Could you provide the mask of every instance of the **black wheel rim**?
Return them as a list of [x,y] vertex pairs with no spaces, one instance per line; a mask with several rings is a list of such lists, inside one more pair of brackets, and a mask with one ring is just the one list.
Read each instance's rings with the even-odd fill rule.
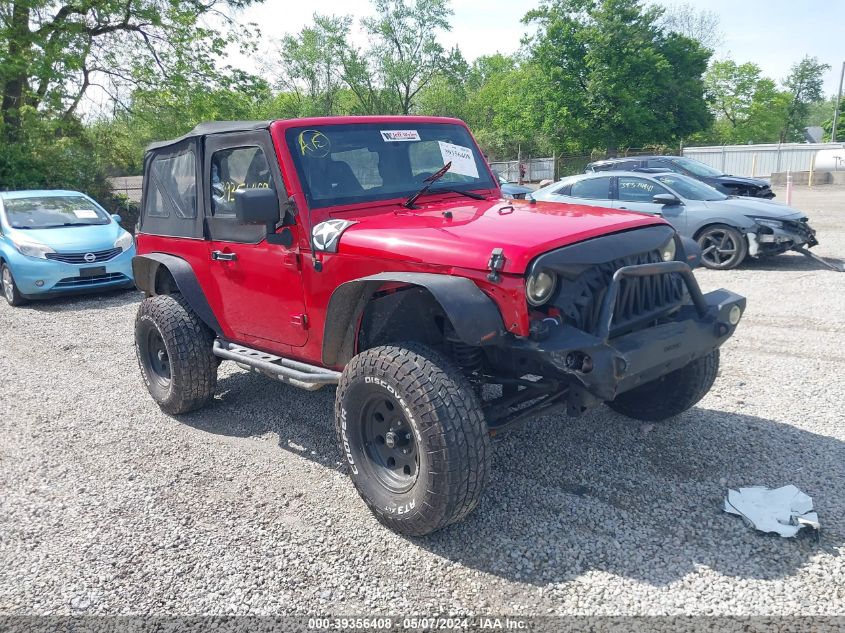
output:
[[361,427],[364,452],[374,474],[381,484],[394,493],[402,493],[408,491],[416,481],[419,468],[419,460],[417,443],[411,426],[397,401],[392,397],[382,392],[369,396],[362,409],[363,418]]
[[151,329],[147,336],[147,363],[155,380],[163,386],[167,386],[171,379],[171,371],[168,353],[165,344],[160,334],[157,330]]
[[728,230],[714,229],[704,234],[700,239],[700,244],[702,251],[702,259],[707,263],[714,267],[723,267],[729,264],[736,257],[739,247],[735,240],[734,236]]

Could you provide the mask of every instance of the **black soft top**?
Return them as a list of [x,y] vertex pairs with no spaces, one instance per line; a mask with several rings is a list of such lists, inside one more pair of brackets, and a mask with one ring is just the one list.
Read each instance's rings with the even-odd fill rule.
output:
[[272,121],[214,121],[199,124],[186,134],[180,137],[169,140],[155,142],[148,145],[147,151],[154,150],[177,144],[187,139],[191,138],[204,136],[212,134],[247,131],[269,128]]

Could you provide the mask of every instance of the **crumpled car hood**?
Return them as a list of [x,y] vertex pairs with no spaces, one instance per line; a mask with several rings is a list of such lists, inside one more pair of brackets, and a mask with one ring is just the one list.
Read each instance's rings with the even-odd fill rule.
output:
[[746,216],[761,217],[782,220],[795,220],[805,217],[803,212],[776,202],[760,198],[744,197],[737,197],[719,201],[708,201],[704,203],[715,211],[726,212],[736,212]]
[[592,206],[522,201],[463,200],[451,197],[445,200],[426,204],[418,210],[380,208],[363,212],[346,212],[333,214],[335,218],[353,221],[343,232],[337,243],[337,253],[481,270],[486,269],[493,249],[502,248],[506,259],[503,272],[522,274],[533,258],[546,251],[601,235],[665,222],[653,216]]

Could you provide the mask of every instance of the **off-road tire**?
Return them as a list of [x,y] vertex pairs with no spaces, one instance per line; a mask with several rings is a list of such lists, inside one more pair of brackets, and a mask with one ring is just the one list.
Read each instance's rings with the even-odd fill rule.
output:
[[[356,355],[344,369],[336,394],[335,423],[337,438],[351,478],[360,495],[380,522],[400,534],[415,536],[426,535],[463,519],[477,506],[489,474],[490,440],[483,414],[472,387],[460,370],[442,354],[418,343],[400,343],[395,345],[375,347]],[[417,460],[415,477],[407,478],[407,490],[396,491],[384,483],[386,468],[372,456],[378,443],[365,437],[368,426],[382,423],[368,414],[371,401],[392,401],[398,405],[394,417],[414,431],[402,436],[410,438]],[[388,420],[383,423],[393,429],[393,421]]]
[[707,355],[693,361],[689,364],[658,379],[626,392],[607,404],[610,408],[619,413],[638,420],[657,422],[666,420],[691,408],[708,393],[715,381],[719,367],[719,350],[715,349]]
[[[744,235],[736,228],[722,224],[715,224],[704,228],[696,235],[696,240],[702,250],[701,263],[704,267],[716,270],[727,270],[735,268],[744,261],[748,252],[748,244]],[[732,254],[723,258],[722,254],[716,255],[704,251],[714,246],[713,237],[726,237],[733,244]]]
[[15,307],[25,304],[28,300],[19,292],[10,268],[5,262],[0,267],[0,289],[8,304]]
[[[142,376],[150,394],[164,412],[175,415],[189,412],[201,408],[211,400],[215,391],[217,375],[217,363],[212,351],[215,335],[195,314],[180,294],[149,296],[140,303],[135,323],[135,350]],[[163,356],[156,355],[156,350],[163,352]]]

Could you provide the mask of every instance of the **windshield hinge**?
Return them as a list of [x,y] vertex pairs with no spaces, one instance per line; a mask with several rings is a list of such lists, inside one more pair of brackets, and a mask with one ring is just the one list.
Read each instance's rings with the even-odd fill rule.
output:
[[490,282],[498,282],[500,278],[499,272],[503,269],[506,259],[503,253],[503,248],[496,248],[492,250],[488,263],[488,267],[491,271],[487,277]]

